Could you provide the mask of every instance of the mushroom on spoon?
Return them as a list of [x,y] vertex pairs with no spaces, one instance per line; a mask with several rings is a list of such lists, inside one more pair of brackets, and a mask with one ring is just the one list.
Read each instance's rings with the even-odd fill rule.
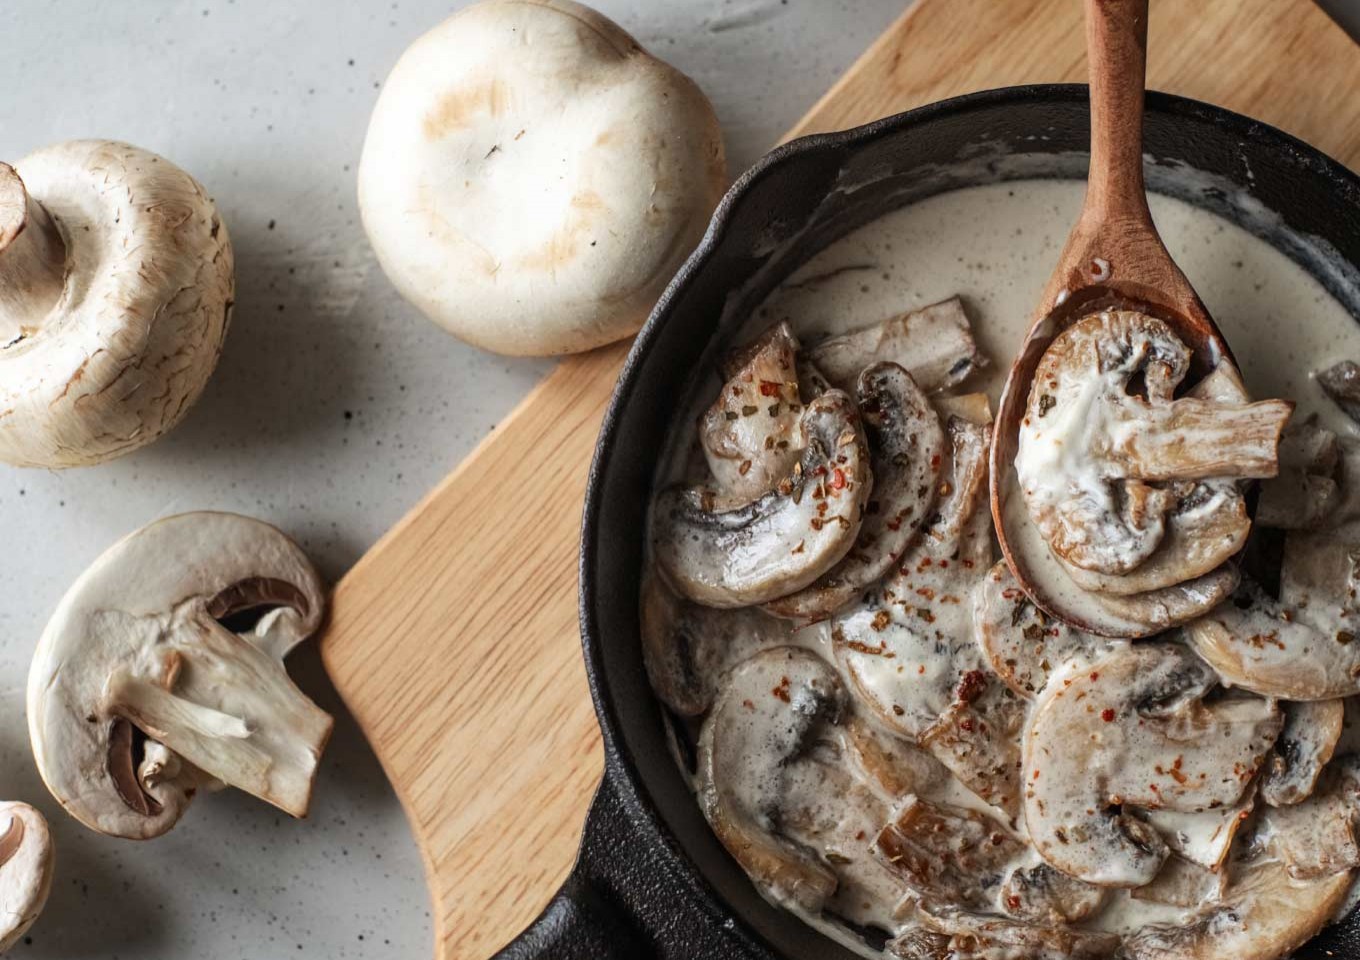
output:
[[[1188,572],[1180,583],[1143,594],[1083,590],[1068,572],[1072,563],[1100,577],[1128,575],[1157,552],[1167,516],[1179,507],[1170,485],[1197,481],[1272,476],[1278,468],[1276,446],[1293,405],[1280,400],[1254,404],[1175,397],[1176,390],[1223,369],[1236,373],[1225,339],[1159,237],[1148,208],[1142,170],[1142,122],[1148,0],[1087,0],[1087,30],[1091,76],[1091,162],[1085,205],[1035,312],[1035,318],[1002,392],[991,458],[991,505],[1000,545],[1021,587],[1046,611],[1081,629],[1109,636],[1144,637],[1204,613],[1235,577],[1229,564],[1212,573]],[[1252,456],[1234,457],[1237,431],[1214,429],[1205,444],[1184,442],[1181,428],[1192,419],[1209,425],[1224,417],[1252,425]],[[1073,484],[1054,483],[1047,499],[1021,476],[1026,444],[1040,434],[1045,463],[1037,475],[1062,481],[1064,465],[1073,465]],[[1097,555],[1111,530],[1135,546],[1118,557]],[[1070,511],[1038,530],[1035,518],[1045,516],[1045,499]],[[1053,371],[1080,363],[1091,375],[1058,377]],[[1069,536],[1055,532],[1065,519]],[[1082,517],[1096,521],[1082,529]]]

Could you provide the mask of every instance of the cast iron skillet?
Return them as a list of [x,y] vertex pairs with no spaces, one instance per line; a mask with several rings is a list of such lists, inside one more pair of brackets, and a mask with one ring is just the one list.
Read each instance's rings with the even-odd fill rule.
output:
[[[587,820],[579,860],[565,885],[534,925],[500,955],[503,960],[667,957],[700,960],[849,959],[853,954],[762,899],[709,830],[672,757],[661,707],[649,687],[640,656],[638,605],[646,511],[653,478],[678,401],[765,293],[826,243],[894,208],[953,187],[1016,176],[1084,176],[1089,133],[1086,86],[1041,85],[982,92],[934,104],[845,132],[802,138],[775,150],[739,179],[721,204],[703,241],[669,286],[632,349],[604,421],[587,489],[580,567],[581,626],[590,687],[605,739],[606,773]],[[1219,177],[1219,188],[1185,198],[1242,222],[1232,201],[1236,187],[1279,215],[1279,225],[1256,221],[1253,229],[1294,257],[1360,317],[1360,178],[1313,148],[1263,124],[1205,103],[1149,92],[1144,136],[1150,186],[1171,193],[1165,175],[1179,163]],[[1296,954],[1300,958],[1360,958],[1359,911]],[[1296,233],[1319,238],[1340,254],[1329,266]],[[739,295],[720,324],[730,293]]]

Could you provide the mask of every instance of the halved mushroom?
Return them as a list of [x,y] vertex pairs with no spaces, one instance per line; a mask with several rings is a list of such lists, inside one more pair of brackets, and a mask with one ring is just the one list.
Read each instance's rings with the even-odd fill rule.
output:
[[873,484],[868,449],[853,402],[845,393],[834,391],[814,400],[805,410],[799,427],[807,444],[792,471],[769,492],[750,503],[731,509],[716,509],[714,492],[700,488],[666,490],[654,505],[653,534],[655,556],[677,589],[692,600],[714,607],[739,607],[762,603],[804,588],[838,563],[853,546],[863,519],[863,508]]
[[790,472],[799,458],[802,444],[797,433],[802,412],[796,368],[798,342],[787,323],[780,323],[746,346],[738,349],[723,370],[726,380],[718,396],[700,421],[699,438],[718,491],[734,502],[748,502],[769,491]]
[[643,659],[653,691],[674,711],[683,716],[697,716],[708,710],[716,693],[717,677],[758,650],[788,643],[793,631],[787,623],[764,614],[759,608],[718,609],[696,604],[677,596],[658,573],[648,571],[643,580],[640,613]]
[[1218,871],[1226,859],[1234,839],[1242,825],[1251,814],[1255,804],[1255,787],[1253,783],[1236,803],[1199,811],[1182,811],[1166,809],[1153,809],[1145,811],[1143,816],[1159,833],[1173,852],[1211,871]]
[[1088,665],[1070,665],[1052,678],[1035,702],[1024,744],[1025,818],[1034,847],[1052,866],[1073,877],[1101,886],[1135,887],[1152,881],[1167,856],[1167,845],[1152,827],[1125,810],[1124,806],[1192,812],[1233,805],[1239,801],[1279,731],[1281,721],[1275,703],[1257,698],[1205,700],[1217,681],[1213,671],[1178,644],[1148,643],[1117,648]]
[[[27,713],[37,767],[51,792],[74,817],[99,832],[138,840],[159,836],[176,824],[198,788],[213,779],[248,792],[299,818],[306,813],[319,760],[334,721],[291,683],[281,657],[318,628],[325,598],[319,576],[299,547],[274,527],[236,514],[199,512],[170,517],[141,528],[109,548],[68,590],[39,640],[28,678]],[[245,615],[259,615],[253,626],[236,622]]]
[[963,676],[983,665],[970,635],[969,593],[991,563],[990,519],[978,493],[985,485],[988,429],[954,418],[947,424],[951,452],[940,478],[940,498],[935,515],[898,562],[898,569],[862,602],[833,618],[831,631],[834,653],[858,698],[888,730],[916,739],[950,707]]
[[854,599],[863,589],[883,576],[908,546],[935,503],[938,477],[943,462],[944,438],[939,419],[926,396],[901,366],[886,361],[863,369],[857,384],[858,406],[867,430],[872,457],[873,488],[866,505],[864,520],[853,548],[840,562],[809,587],[766,604],[766,609],[775,615],[801,621],[821,621]]
[[233,246],[217,209],[202,185],[165,158],[128,144],[102,140],[79,140],[52,145],[21,159],[15,169],[0,163],[0,459],[16,465],[63,468],[93,464],[128,453],[157,439],[178,423],[199,398],[219,359],[234,300]]
[[1292,423],[1283,433],[1280,445],[1280,470],[1278,476],[1261,484],[1255,519],[1263,527],[1290,530],[1315,530],[1336,508],[1342,497],[1340,485],[1341,451],[1335,434],[1312,423]]
[[974,629],[977,640],[994,674],[1019,696],[1029,701],[1043,689],[1052,673],[1069,661],[1087,662],[1109,650],[1113,641],[1080,631],[1049,615],[1035,605],[1018,585],[1007,563],[1003,559],[991,568],[974,595]]
[[1173,852],[1167,859],[1154,879],[1149,883],[1129,891],[1129,896],[1133,899],[1185,908],[1193,908],[1221,899],[1226,890],[1228,882],[1228,871],[1224,869],[1213,871]]
[[1272,598],[1254,583],[1244,583],[1236,596],[1186,626],[1185,635],[1196,652],[1214,667],[1225,683],[1269,696],[1302,701],[1340,698],[1360,691],[1360,624],[1360,609],[1356,605],[1360,582],[1360,544],[1326,532],[1294,532],[1285,536],[1279,600]]
[[959,298],[955,296],[947,300],[891,317],[884,321],[824,339],[810,348],[809,355],[814,364],[833,385],[849,391],[865,368],[877,361],[891,361],[904,367],[923,390],[936,391],[957,385],[976,369],[986,365],[986,359],[980,352],[973,338],[969,321]]
[[1039,362],[1021,428],[1015,464],[1028,514],[1055,555],[1078,568],[1109,575],[1127,574],[1148,560],[1164,539],[1167,513],[1176,505],[1176,492],[1153,484],[1180,481],[1271,477],[1278,471],[1278,438],[1292,411],[1292,403],[1276,400],[1251,404],[1187,396],[1174,400],[1174,392],[1189,370],[1190,351],[1164,322],[1132,310],[1098,312],[1077,322],[1057,337]]
[[922,903],[969,906],[980,910],[993,907],[1003,871],[1010,861],[1024,853],[1025,846],[999,822],[977,811],[946,806],[914,796],[908,798],[877,836],[874,852]]
[[1328,368],[1314,374],[1317,381],[1327,395],[1353,420],[1360,424],[1360,365],[1348,360],[1339,362]]
[[1310,796],[1325,766],[1331,758],[1342,732],[1344,719],[1344,700],[1281,703],[1284,719],[1283,728],[1263,767],[1260,791],[1263,800],[1272,806],[1279,807],[1296,804]]
[[[1219,479],[1168,484],[1174,503],[1165,516],[1166,535],[1148,558],[1128,573],[1113,575],[1088,570],[1059,558],[1075,585],[1088,591],[1127,596],[1165,589],[1207,575],[1242,550],[1251,527],[1244,497],[1236,481]],[[1222,363],[1188,392],[1187,397],[1222,403],[1246,404],[1250,398],[1235,369]]]
[[1109,960],[1119,949],[1120,937],[1114,934],[1059,925],[1050,926],[1029,924],[995,916],[974,914],[963,910],[931,910],[923,917],[927,929],[950,936],[946,958],[950,960]]
[[1270,850],[1256,851],[1252,859],[1232,864],[1231,881],[1219,900],[1204,905],[1193,917],[1173,923],[1148,925],[1125,938],[1124,951],[1128,960],[1277,960],[1290,955],[1328,922],[1347,894],[1351,877],[1345,872],[1311,881],[1297,881],[1290,877],[1283,863]]
[[815,853],[780,830],[781,811],[788,789],[788,763],[806,749],[824,726],[837,722],[844,706],[844,692],[835,670],[815,655],[794,647],[780,647],[756,654],[730,671],[703,727],[699,747],[699,793],[703,810],[716,835],[745,871],[775,899],[816,914],[837,888],[835,872]]
[[1104,904],[1107,891],[1103,888],[1088,884],[1057,871],[1050,864],[1042,863],[1013,868],[1002,883],[999,902],[1003,912],[1016,919],[1042,925],[1057,925],[1078,923],[1095,913]]
[[27,932],[43,910],[51,888],[54,865],[53,843],[46,820],[39,811],[25,803],[4,801],[0,806],[0,869],[0,953],[8,950]]

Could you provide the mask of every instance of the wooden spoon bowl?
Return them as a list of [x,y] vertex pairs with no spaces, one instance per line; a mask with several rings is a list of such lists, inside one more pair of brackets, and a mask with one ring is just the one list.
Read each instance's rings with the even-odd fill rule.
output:
[[1146,60],[1148,0],[1086,0],[1086,17],[1090,76],[1091,154],[1088,187],[1082,210],[1040,300],[1027,336],[1010,370],[1001,396],[991,454],[991,507],[1001,549],[1022,589],[1045,611],[1083,630],[1110,636],[1139,636],[1159,632],[1165,625],[1142,625],[1119,615],[1092,614],[1043,583],[1065,575],[1055,561],[1049,577],[1036,576],[1035,557],[1047,548],[1032,526],[1022,503],[1014,467],[1020,432],[1037,366],[1054,339],[1075,322],[1105,308],[1135,309],[1165,321],[1192,351],[1191,377],[1198,379],[1232,356],[1227,343],[1195,291],[1166,248],[1153,223],[1147,201],[1142,164],[1142,123]]

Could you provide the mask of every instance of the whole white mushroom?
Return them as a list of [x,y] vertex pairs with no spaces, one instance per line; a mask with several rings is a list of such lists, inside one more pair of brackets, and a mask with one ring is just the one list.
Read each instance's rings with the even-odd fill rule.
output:
[[399,292],[435,322],[471,344],[509,355],[550,355],[588,350],[636,332],[675,270],[701,237],[727,181],[720,127],[708,99],[689,78],[647,53],[631,36],[603,15],[569,0],[482,0],[445,21],[412,44],[394,68],[372,114],[358,174],[358,198],[363,222],[382,267]]
[[200,395],[220,355],[234,296],[234,259],[226,229],[205,189],[183,170],[151,152],[118,142],[84,139],[50,146],[25,157],[14,167],[0,163],[0,459],[16,465],[61,468],[98,463],[148,444],[176,425]]

